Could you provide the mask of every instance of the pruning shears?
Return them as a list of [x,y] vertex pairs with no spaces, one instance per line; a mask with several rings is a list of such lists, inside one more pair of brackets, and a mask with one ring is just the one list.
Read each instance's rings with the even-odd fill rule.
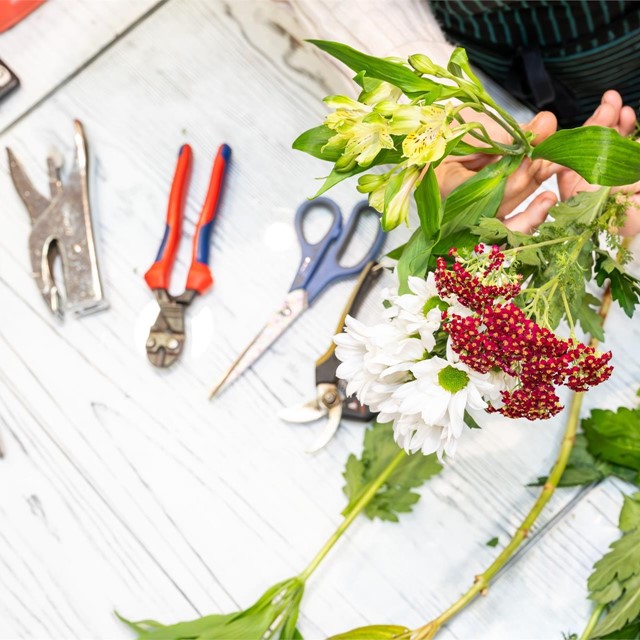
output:
[[[336,345],[332,342],[331,346],[316,362],[316,393],[314,398],[300,405],[282,409],[278,414],[281,419],[294,423],[311,423],[326,417],[327,419],[320,433],[307,452],[316,452],[328,443],[336,432],[343,417],[349,419],[367,422],[373,420],[374,414],[354,396],[346,396],[346,382],[337,378],[337,369],[340,363],[335,354]],[[335,333],[342,332],[347,315],[356,315],[367,295],[383,271],[378,264],[371,261],[363,269],[356,285],[344,309]]]

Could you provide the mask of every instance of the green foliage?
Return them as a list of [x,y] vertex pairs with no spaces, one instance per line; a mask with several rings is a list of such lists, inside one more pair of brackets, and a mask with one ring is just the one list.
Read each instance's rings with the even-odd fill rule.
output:
[[354,629],[350,631],[333,636],[327,640],[390,640],[406,634],[410,634],[410,630],[405,627],[394,625],[372,625]]
[[632,409],[623,407],[615,411],[595,409],[587,419],[583,420],[582,427],[587,438],[589,451],[601,460],[626,467],[640,472],[640,408]]
[[427,242],[431,241],[437,238],[439,234],[443,215],[440,197],[440,193],[435,173],[432,166],[430,166],[415,192],[415,197],[420,225],[423,233]]
[[628,185],[640,180],[640,144],[622,136],[614,129],[600,126],[589,126],[558,131],[533,149],[532,159],[546,159],[574,170],[591,184],[607,186]]
[[370,77],[388,82],[399,88],[406,94],[413,97],[427,93],[436,89],[438,85],[431,80],[424,78],[403,64],[396,62],[375,57],[358,51],[342,43],[312,39],[308,41],[340,61],[357,73],[363,72]]
[[603,251],[599,251],[596,259],[595,270],[596,282],[602,287],[607,279],[610,283],[612,299],[618,303],[629,317],[633,316],[635,307],[640,301],[640,281],[630,274],[626,272],[623,265]]
[[[586,435],[579,434],[572,449],[568,463],[558,485],[560,487],[569,487],[590,484],[601,481],[608,477],[613,476],[632,483],[638,483],[638,473],[631,469],[615,464],[610,463],[595,456],[588,449],[588,441]],[[542,485],[546,482],[547,476],[539,478],[534,484],[538,486]]]
[[591,600],[606,607],[604,614],[598,622],[591,636],[593,638],[603,638],[628,637],[620,635],[609,635],[620,631],[627,627],[631,632],[640,620],[640,492],[630,496],[625,496],[619,524],[620,529],[623,533],[622,537],[612,544],[609,552],[594,565],[594,571],[588,581]]
[[433,240],[427,240],[421,228],[418,228],[412,235],[409,241],[404,246],[401,254],[398,258],[398,263],[396,269],[399,285],[399,292],[404,293],[408,292],[408,276],[424,277],[428,269],[433,245]]
[[[399,514],[411,512],[413,507],[420,497],[418,493],[412,491],[442,470],[442,466],[437,460],[435,454],[426,456],[416,454],[406,456],[393,472],[389,478],[362,512],[368,517],[397,522]],[[398,453],[398,447],[393,438],[392,425],[374,422],[365,432],[363,451],[359,459],[353,453],[348,458],[344,472],[345,484],[344,491],[348,499],[348,503],[342,514],[347,515],[372,482],[378,477]]]
[[498,537],[494,537],[492,538],[486,542],[486,546],[493,548],[497,546],[499,543],[499,539]]
[[453,190],[445,200],[442,222],[442,236],[446,237],[462,229],[467,229],[475,226],[481,218],[490,218],[495,216],[503,197],[507,177],[520,165],[521,157],[506,156],[495,163],[487,165],[476,174]]
[[190,621],[167,625],[151,620],[132,622],[116,614],[120,619],[138,634],[138,640],[260,640],[268,638],[275,640],[303,640],[296,626],[300,604],[304,591],[304,583],[296,577],[277,584],[266,591],[257,602],[244,611],[222,615],[209,615]]

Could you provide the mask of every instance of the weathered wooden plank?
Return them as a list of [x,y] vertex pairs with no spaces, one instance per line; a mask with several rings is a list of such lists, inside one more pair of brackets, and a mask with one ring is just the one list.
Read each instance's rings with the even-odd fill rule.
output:
[[[291,230],[292,215],[326,167],[289,149],[293,137],[322,118],[321,97],[346,86],[325,58],[300,42],[307,33],[286,4],[174,0],[161,8],[1,137],[23,157],[28,169],[45,185],[44,156],[52,142],[71,152],[71,117],[79,117],[86,125],[94,161],[94,206],[110,312],[59,325],[48,315],[30,277],[25,245],[30,225],[2,164],[3,233],[0,237],[0,325],[1,423],[9,457],[0,466],[0,566],[0,628],[5,636],[129,637],[110,612],[115,607],[127,616],[171,620],[248,605],[269,583],[298,571],[336,525],[343,504],[341,471],[348,452],[359,449],[362,426],[347,425],[327,450],[311,458],[302,452],[312,437],[308,429],[281,424],[275,413],[280,406],[299,401],[313,391],[313,361],[325,349],[351,283],[338,284],[319,301],[244,378],[211,405],[205,401],[205,390],[279,303],[298,264],[298,251]],[[522,485],[547,471],[562,429],[561,419],[544,425],[508,424],[493,418],[483,431],[467,434],[455,463],[423,490],[424,502],[400,526],[360,521],[319,572],[306,598],[301,630],[312,639],[368,622],[389,621],[417,625],[446,605],[496,553],[482,543],[497,534],[503,542],[531,504],[535,491]],[[186,235],[190,238],[217,145],[224,140],[234,148],[234,158],[211,252],[216,286],[191,309],[189,347],[175,371],[157,372],[147,364],[143,344],[156,307],[141,278],[157,250],[176,151],[185,138],[194,146],[196,163],[188,203]],[[532,553],[483,601],[450,626],[449,638],[513,638],[513,630],[551,638],[584,616],[584,578],[594,557],[593,540],[574,540],[564,523],[542,545],[551,546],[549,560]],[[610,346],[617,349],[617,374],[589,403],[631,403],[639,364],[623,354],[638,332],[616,309],[611,318]],[[401,42],[414,3],[375,3],[367,16],[399,34],[389,45]],[[571,575],[564,600],[550,601],[547,594],[558,574],[548,575],[550,559],[581,570]],[[315,25],[327,20],[363,29],[353,16],[327,3],[325,18],[314,13]],[[175,273],[175,291],[183,284],[190,246],[185,241]],[[351,185],[342,185],[334,195],[345,211],[357,200]],[[610,496],[598,493],[584,502],[588,509],[610,509]],[[523,618],[531,601],[545,604],[545,618]],[[563,492],[552,503],[550,513],[564,505],[572,492]],[[349,40],[349,32],[335,26],[335,39]],[[597,529],[597,547],[612,529]],[[508,583],[510,597],[498,597]]]

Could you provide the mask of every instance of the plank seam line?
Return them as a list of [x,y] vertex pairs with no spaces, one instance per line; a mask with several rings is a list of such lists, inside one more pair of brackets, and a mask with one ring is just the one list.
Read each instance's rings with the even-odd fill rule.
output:
[[41,106],[59,91],[95,62],[105,53],[131,33],[157,11],[170,1],[168,0],[160,0],[117,34],[87,59],[77,68],[65,77],[57,84],[1,130],[0,131],[0,136],[4,135]]

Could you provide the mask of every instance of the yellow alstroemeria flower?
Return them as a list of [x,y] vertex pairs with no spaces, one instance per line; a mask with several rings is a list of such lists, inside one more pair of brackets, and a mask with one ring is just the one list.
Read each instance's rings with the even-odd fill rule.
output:
[[394,149],[394,143],[389,130],[389,124],[384,118],[375,114],[370,114],[359,122],[353,125],[343,132],[338,133],[329,140],[326,146],[331,148],[338,144],[342,144],[346,141],[342,155],[336,163],[336,170],[341,171],[350,170],[356,164],[365,167],[369,166],[382,149]]
[[364,104],[345,96],[335,95],[326,97],[324,101],[329,107],[335,110],[333,113],[328,114],[325,118],[324,124],[336,132],[341,132],[359,122],[370,113],[371,108]]
[[391,132],[396,135],[406,135],[403,144],[403,154],[408,160],[410,165],[423,166],[440,158],[444,155],[447,141],[451,133],[448,124],[448,112],[446,108],[434,105],[421,107],[408,105],[397,110],[392,117]]

